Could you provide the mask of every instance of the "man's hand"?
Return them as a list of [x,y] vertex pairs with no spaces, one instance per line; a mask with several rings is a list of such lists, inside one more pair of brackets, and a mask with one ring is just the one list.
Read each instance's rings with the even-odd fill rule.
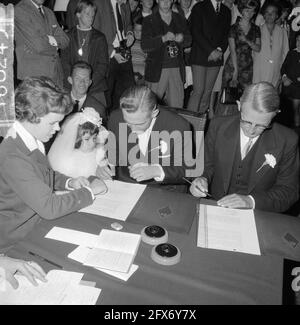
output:
[[205,197],[207,196],[208,188],[208,183],[206,178],[204,177],[198,177],[193,181],[191,186],[190,189],[191,194],[196,197]]
[[89,186],[92,191],[94,195],[103,194],[105,194],[107,191],[108,190],[106,184],[101,179],[97,178],[95,178],[90,184],[90,186]]
[[[282,78],[283,85],[286,87],[290,86],[292,84],[292,80],[287,77],[286,75],[284,78]],[[300,81],[300,78],[298,78],[299,79]]]
[[161,170],[158,166],[146,164],[141,164],[139,163],[129,167],[129,170],[130,176],[138,182],[151,179],[156,177],[160,177],[161,175]]
[[53,46],[57,47],[58,45],[56,40],[53,36],[49,35],[47,35],[48,37],[48,41],[51,46]]
[[104,166],[98,166],[96,172],[96,176],[100,178],[105,180],[107,179],[112,180],[112,177],[115,176],[115,167],[112,165],[108,165]]
[[34,286],[38,286],[37,278],[43,282],[47,282],[45,273],[41,267],[37,263],[33,262],[28,262],[21,260],[10,258],[5,256],[0,258],[0,268],[4,269],[5,273],[5,279],[11,284],[14,289],[17,289],[19,284],[17,280],[14,276],[17,272],[26,277]]
[[128,35],[127,33],[126,42],[126,46],[129,47],[134,43],[135,38],[134,38],[133,34],[129,33]]
[[87,178],[81,176],[77,178],[73,178],[69,181],[68,185],[69,187],[74,189],[78,189],[85,186],[89,186],[90,184]]
[[163,44],[164,43],[168,41],[174,41],[175,39],[175,34],[171,32],[168,32],[163,36],[162,37]]
[[221,59],[222,57],[222,52],[216,49],[215,50],[211,52],[208,58],[208,61],[217,61]]
[[232,194],[224,197],[218,201],[217,202],[218,205],[223,207],[232,208],[245,208],[252,209],[253,207],[253,202],[251,198],[249,196],[236,194]]
[[179,33],[175,35],[175,41],[179,43],[183,42],[184,38],[184,35],[181,33]]
[[114,57],[119,64],[121,64],[127,62],[127,60],[119,53],[115,53]]

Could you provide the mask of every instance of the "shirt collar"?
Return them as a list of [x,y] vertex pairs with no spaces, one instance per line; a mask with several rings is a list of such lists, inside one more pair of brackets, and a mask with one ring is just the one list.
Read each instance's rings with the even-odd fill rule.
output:
[[[217,5],[217,1],[215,0],[211,0],[211,2],[215,10],[216,10]],[[221,5],[221,2],[220,3]]]
[[24,127],[20,122],[16,120],[12,126],[11,128],[14,129],[9,132],[8,131],[8,136],[13,136],[13,133],[18,134],[24,143],[25,145],[31,152],[37,149],[41,151],[44,155],[45,153],[45,151],[43,143],[37,139],[32,136]]
[[32,3],[37,9],[41,8],[43,11],[43,5],[40,5],[40,6],[36,4],[36,3],[31,0]]
[[72,92],[71,90],[71,97],[73,102],[75,102],[77,99],[79,102],[79,108],[81,108],[87,97],[87,94],[82,97],[79,99],[75,98],[75,97]]

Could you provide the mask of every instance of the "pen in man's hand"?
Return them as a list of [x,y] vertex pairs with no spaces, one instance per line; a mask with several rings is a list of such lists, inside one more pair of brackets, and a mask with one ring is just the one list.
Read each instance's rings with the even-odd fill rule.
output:
[[48,263],[60,269],[64,269],[63,268],[62,266],[55,263],[37,254],[30,251],[28,253],[33,256],[39,258],[39,259]]
[[[205,192],[202,190],[196,185],[195,186],[196,188],[203,193],[206,194],[207,197],[212,197],[212,195],[207,192]],[[192,185],[194,184],[186,178],[184,177],[182,177],[185,181]]]

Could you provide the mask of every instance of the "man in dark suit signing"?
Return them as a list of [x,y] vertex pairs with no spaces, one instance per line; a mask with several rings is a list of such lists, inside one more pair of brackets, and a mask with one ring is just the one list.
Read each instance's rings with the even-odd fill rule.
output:
[[[146,86],[134,86],[126,90],[121,97],[120,102],[120,109],[114,111],[110,116],[108,123],[108,129],[115,138],[117,147],[117,154],[114,163],[111,155],[110,146],[108,146],[108,160],[116,166],[116,176],[118,180],[129,182],[140,182],[153,185],[173,185],[186,184],[182,176],[186,176],[186,169],[193,166],[193,162],[191,158],[192,148],[192,137],[191,128],[188,122],[177,114],[157,105],[157,100],[155,94]],[[113,176],[111,172],[107,167],[100,176],[107,177]]]
[[205,197],[209,190],[219,206],[231,208],[246,208],[280,212],[286,211],[298,199],[299,187],[299,164],[298,137],[293,131],[277,123],[272,123],[273,119],[279,111],[279,97],[275,88],[270,83],[262,82],[247,87],[242,95],[240,105],[240,114],[215,118],[211,122],[205,141],[205,164],[202,176],[194,180],[190,190],[193,195],[199,197]]

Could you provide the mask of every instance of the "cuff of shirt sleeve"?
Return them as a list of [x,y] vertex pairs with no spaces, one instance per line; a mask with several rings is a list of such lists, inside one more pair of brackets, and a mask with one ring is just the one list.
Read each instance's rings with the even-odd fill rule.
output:
[[110,57],[111,59],[115,56],[116,52],[117,51],[113,50],[111,56]]
[[68,178],[66,181],[65,185],[65,189],[70,190],[74,190],[74,188],[70,187],[69,184],[70,180],[72,180],[72,178]]
[[92,195],[92,199],[95,200],[95,196],[91,188],[87,186],[85,186],[83,187],[90,191],[91,195]]
[[157,164],[153,165],[156,166],[160,168],[160,175],[159,177],[155,177],[154,180],[158,182],[160,182],[164,180],[165,176],[164,170],[163,169],[161,165]]
[[248,196],[252,201],[252,209],[255,209],[255,201],[253,197],[254,196],[249,195]]

